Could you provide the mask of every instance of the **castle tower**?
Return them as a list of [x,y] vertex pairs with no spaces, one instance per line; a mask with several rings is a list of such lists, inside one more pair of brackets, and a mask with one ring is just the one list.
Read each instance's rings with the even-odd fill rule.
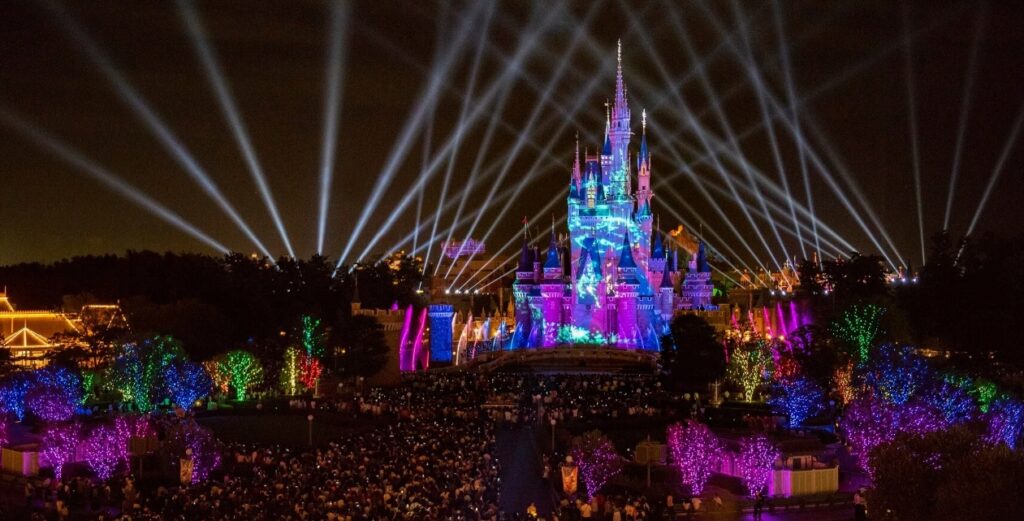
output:
[[532,328],[532,316],[529,298],[534,289],[536,280],[534,268],[533,253],[529,246],[526,234],[524,229],[523,243],[516,274],[516,279],[513,285],[513,292],[515,303],[515,328],[510,344],[511,349],[528,347],[528,342]]
[[543,328],[543,347],[552,347],[556,345],[558,330],[562,322],[562,303],[565,286],[562,275],[562,267],[559,255],[559,248],[553,228],[552,230],[546,258],[543,268],[543,280],[540,286],[540,293],[542,300],[542,321],[539,326]]
[[659,290],[659,297],[660,313],[664,321],[668,321],[672,318],[674,307],[674,288],[669,270],[669,266],[665,263],[661,279]]
[[647,268],[648,278],[653,288],[658,288],[666,271],[667,263],[662,235],[659,233],[654,234],[654,242],[652,246],[651,253]]
[[430,328],[429,338],[430,342],[430,362],[448,364],[452,362],[452,351],[454,307],[450,304],[431,304],[428,309]]
[[628,232],[624,237],[617,269],[617,280],[615,284],[615,296],[617,327],[616,333],[619,338],[619,344],[626,347],[634,347],[638,345],[639,339],[639,333],[637,311],[639,283],[637,276],[637,266],[634,258]]
[[611,149],[611,166],[612,174],[609,180],[610,188],[609,198],[615,200],[623,200],[629,196],[627,189],[628,163],[628,148],[630,141],[630,112],[626,95],[626,89],[623,77],[621,40],[619,40],[617,50],[617,68],[615,94],[610,120],[609,138]]

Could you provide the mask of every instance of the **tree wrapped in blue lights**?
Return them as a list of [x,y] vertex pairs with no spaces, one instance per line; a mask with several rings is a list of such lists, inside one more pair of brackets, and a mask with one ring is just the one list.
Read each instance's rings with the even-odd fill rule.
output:
[[593,498],[610,479],[621,472],[624,466],[622,459],[617,453],[613,445],[606,436],[595,430],[585,433],[580,439],[572,451],[573,458],[579,467],[585,485],[588,501]]
[[48,367],[34,372],[29,390],[25,398],[27,407],[37,416],[44,420],[52,422],[70,419],[75,413],[82,400],[82,389],[81,380],[77,373],[64,367]]
[[781,453],[772,441],[763,434],[757,434],[740,440],[740,450],[737,461],[738,469],[749,494],[753,496],[768,487],[775,463],[780,457]]
[[945,421],[949,425],[955,425],[967,423],[973,420],[976,416],[977,408],[974,398],[963,388],[948,383],[942,380],[935,380],[919,391],[918,395],[923,402],[941,412]]
[[914,353],[912,349],[906,346],[887,345],[879,347],[875,356],[866,365],[865,380],[877,393],[887,401],[899,405],[907,402],[918,390],[927,384],[931,375],[931,371],[926,361]]
[[993,444],[1004,444],[1012,449],[1016,449],[1020,445],[1024,431],[1024,405],[1019,401],[1004,395],[992,401],[988,411],[985,415],[986,427],[985,440]]
[[26,407],[26,397],[32,385],[33,379],[30,373],[21,371],[9,375],[0,382],[0,412],[12,415],[19,421],[24,419]]
[[799,375],[787,382],[777,384],[772,387],[771,396],[768,401],[773,410],[786,416],[790,427],[801,426],[806,420],[823,412],[825,408],[825,397],[824,390],[813,380],[803,375]]
[[187,410],[191,408],[196,401],[210,394],[213,384],[203,367],[198,364],[184,360],[178,360],[171,363],[164,368],[163,381],[166,387],[167,394],[172,404]]

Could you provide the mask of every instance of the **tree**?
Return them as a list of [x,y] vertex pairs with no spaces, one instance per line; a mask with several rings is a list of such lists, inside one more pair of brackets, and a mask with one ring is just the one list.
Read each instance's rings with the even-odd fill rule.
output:
[[869,458],[875,486],[868,497],[874,519],[906,521],[984,520],[989,521],[1018,519],[1024,508],[1024,498],[1018,489],[1024,481],[1024,454],[1004,448],[985,445],[977,435],[962,427],[921,435],[903,435],[875,450]]
[[841,314],[831,327],[832,334],[838,339],[842,341],[849,355],[859,364],[867,362],[870,352],[881,332],[881,318],[886,309],[876,305],[853,305]]
[[669,335],[662,338],[661,355],[662,366],[668,373],[671,382],[677,386],[703,387],[710,383],[723,377],[725,373],[725,357],[723,345],[717,338],[714,328],[698,315],[686,314],[677,316],[672,322]]
[[228,375],[231,387],[234,391],[236,400],[241,401],[245,400],[250,389],[256,387],[262,383],[263,375],[263,370],[259,360],[249,352],[242,350],[235,350],[226,354],[220,362],[220,371]]
[[822,413],[825,409],[824,392],[818,384],[805,376],[798,376],[790,381],[781,382],[773,386],[771,396],[768,401],[772,409],[786,415],[790,427],[802,426],[806,420]]
[[755,391],[766,382],[772,370],[772,350],[769,342],[759,338],[754,338],[749,340],[739,342],[731,352],[726,372],[728,379],[741,388],[745,401],[753,401]]
[[75,422],[48,426],[43,435],[40,454],[41,466],[52,466],[57,481],[61,480],[64,465],[72,460],[81,438],[81,426]]
[[176,405],[186,410],[190,409],[196,401],[210,394],[213,384],[211,380],[201,365],[185,360],[178,360],[171,363],[164,368],[163,380],[166,386],[167,395],[172,404]]
[[337,367],[341,374],[348,376],[369,376],[375,374],[383,368],[389,356],[398,356],[389,354],[389,350],[383,332],[383,328],[375,318],[369,316],[357,315],[349,317],[340,331],[339,338],[342,347],[337,358]]
[[624,466],[622,459],[617,453],[611,441],[599,431],[593,430],[585,433],[577,440],[572,451],[573,459],[579,467],[581,475],[586,486],[586,492],[588,500],[592,499],[610,479],[621,472]]
[[151,411],[167,394],[167,384],[164,379],[166,368],[177,362],[185,360],[185,355],[180,343],[172,337],[158,336],[135,343],[129,343],[122,346],[121,354],[115,360],[109,371],[111,380],[120,392],[124,401],[133,404],[138,411],[145,412]]
[[740,452],[737,460],[738,470],[749,493],[752,497],[768,486],[775,463],[780,457],[780,452],[773,442],[764,434],[756,434],[745,438],[740,441]]
[[679,473],[682,483],[690,488],[691,493],[696,496],[701,494],[705,485],[713,472],[717,469],[723,448],[721,443],[706,425],[689,420],[685,423],[677,423],[669,426],[666,433],[668,447],[675,467]]

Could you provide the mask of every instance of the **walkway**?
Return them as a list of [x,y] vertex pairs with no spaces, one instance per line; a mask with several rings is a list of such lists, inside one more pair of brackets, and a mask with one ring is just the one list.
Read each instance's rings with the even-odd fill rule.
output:
[[501,488],[499,506],[501,511],[508,514],[523,513],[531,502],[535,503],[540,513],[546,516],[552,509],[550,487],[542,479],[542,464],[540,450],[537,445],[537,431],[535,426],[520,426],[508,428],[499,428],[497,433],[496,450],[501,466]]

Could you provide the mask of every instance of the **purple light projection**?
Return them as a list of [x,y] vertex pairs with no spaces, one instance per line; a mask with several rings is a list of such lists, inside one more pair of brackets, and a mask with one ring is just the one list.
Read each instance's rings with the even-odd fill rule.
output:
[[398,348],[399,356],[399,367],[400,371],[413,371],[412,362],[409,358],[409,354],[407,351],[407,346],[413,314],[413,308],[410,304],[404,315],[404,321],[400,336],[400,340]]
[[416,370],[417,363],[420,369],[427,370],[429,363],[429,353],[422,352],[422,346],[426,325],[428,312],[426,307],[421,312],[418,326],[412,349],[412,370]]

